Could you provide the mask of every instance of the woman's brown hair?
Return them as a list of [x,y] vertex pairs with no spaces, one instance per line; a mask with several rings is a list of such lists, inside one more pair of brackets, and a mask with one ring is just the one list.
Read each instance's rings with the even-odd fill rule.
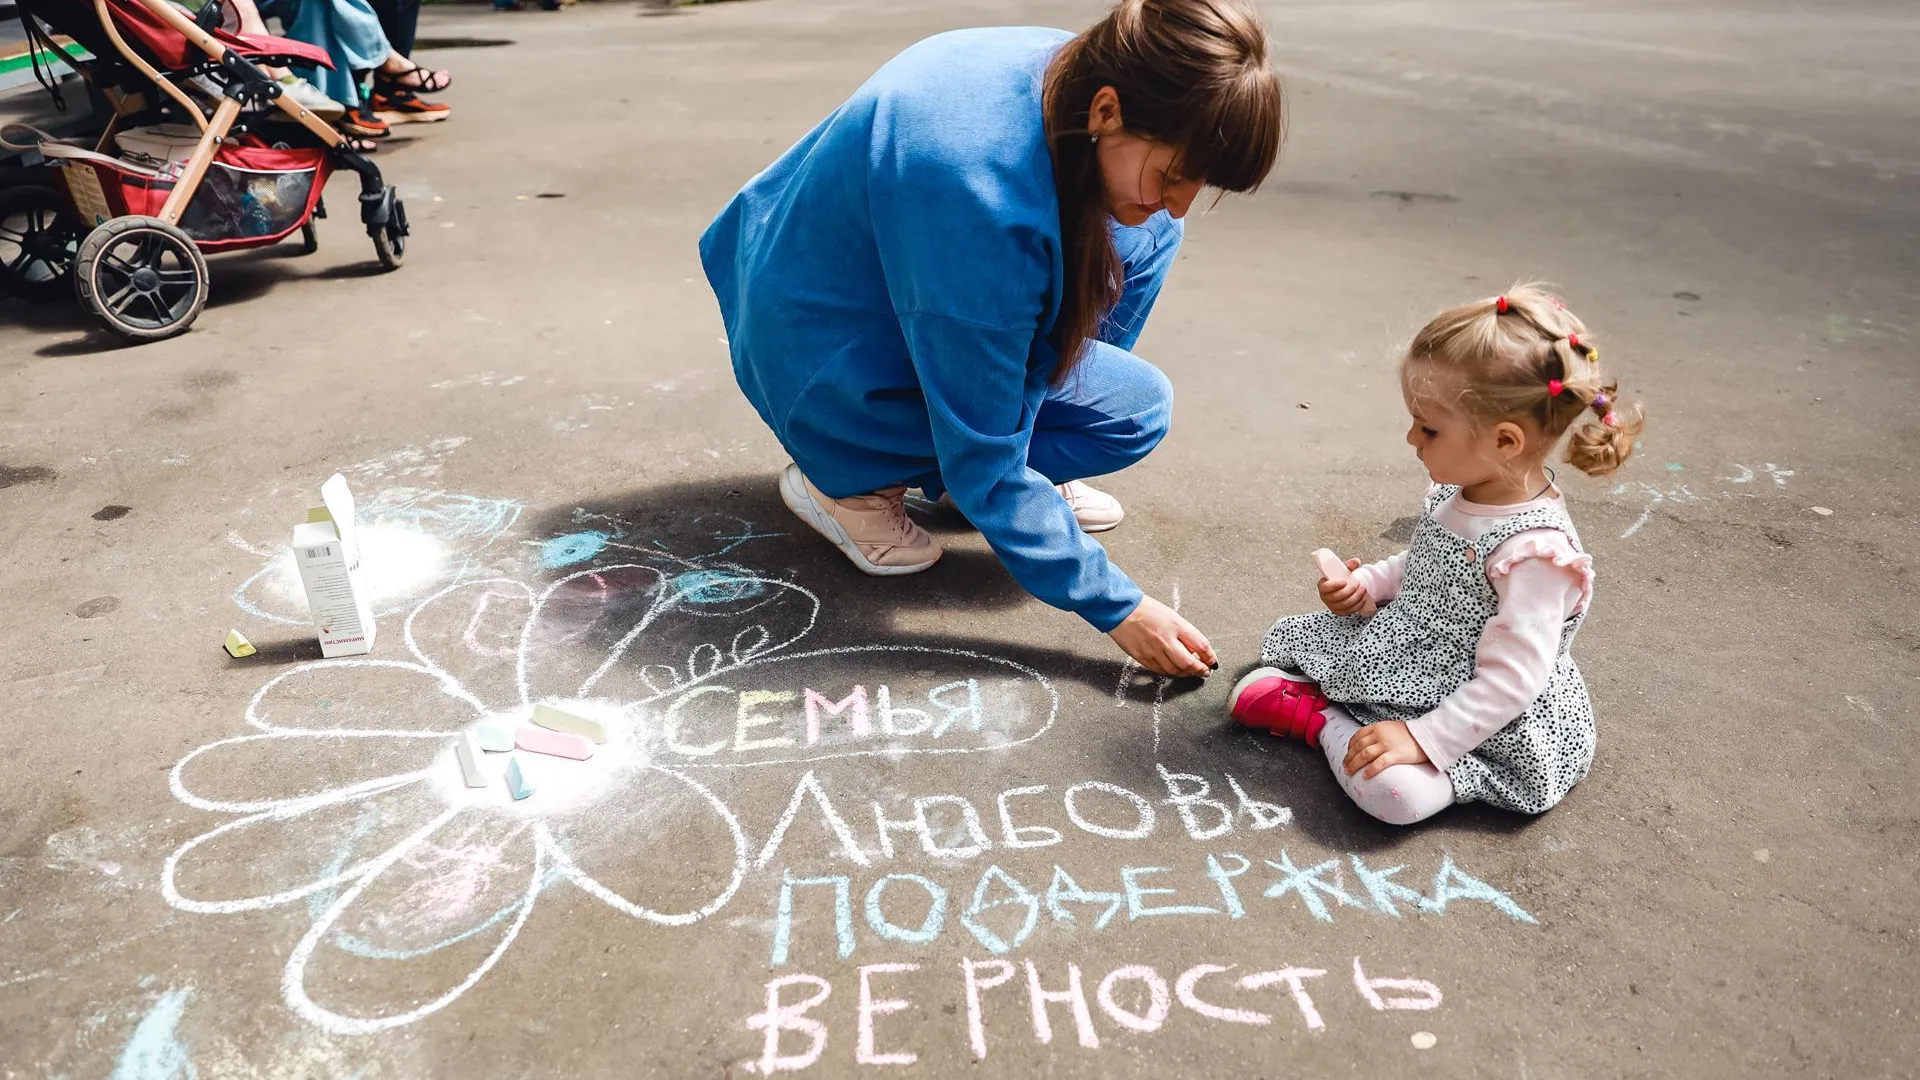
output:
[[1062,357],[1054,381],[1064,379],[1119,298],[1121,272],[1108,229],[1106,191],[1088,124],[1094,94],[1110,85],[1117,93],[1126,132],[1178,148],[1179,175],[1223,191],[1249,192],[1257,188],[1276,162],[1284,133],[1284,99],[1280,80],[1269,63],[1266,30],[1247,0],[1122,0],[1105,18],[1063,46],[1047,70],[1043,96],[1045,128],[1052,154],[1061,221],[1065,278],[1062,304],[1052,338]]

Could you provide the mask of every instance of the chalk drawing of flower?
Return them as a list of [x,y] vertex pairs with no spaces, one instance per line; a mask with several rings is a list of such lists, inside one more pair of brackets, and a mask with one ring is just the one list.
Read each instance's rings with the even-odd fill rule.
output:
[[[666,927],[692,924],[726,905],[748,869],[747,837],[719,796],[687,773],[651,760],[637,726],[651,703],[778,653],[806,635],[818,617],[818,599],[793,583],[712,568],[671,572],[638,564],[574,572],[540,591],[508,578],[454,583],[413,608],[399,634],[409,659],[363,657],[302,663],[267,681],[246,707],[247,732],[193,749],[169,773],[173,793],[182,803],[229,819],[178,846],[165,860],[161,889],[169,904],[192,913],[229,914],[304,904],[312,922],[289,953],[282,975],[282,996],[298,1015],[331,1032],[360,1035],[411,1023],[446,1007],[485,976],[509,949],[549,886],[570,883],[625,916]],[[535,780],[533,797],[515,802],[503,781],[468,788],[452,760],[453,735],[487,721],[518,725],[538,702],[559,702],[602,719],[621,736],[583,762],[518,753]],[[644,854],[666,832],[680,839],[672,875],[647,874]],[[443,972],[464,969],[467,974],[448,987]],[[397,963],[432,955],[433,964]],[[470,967],[448,960],[470,954]]]
[[[618,522],[537,544],[548,572],[572,570],[540,590],[508,576],[485,578],[436,562],[446,587],[411,607],[398,629],[384,619],[378,656],[305,662],[274,676],[257,691],[244,712],[249,731],[191,750],[169,773],[177,800],[228,819],[176,848],[163,864],[162,895],[182,911],[230,915],[303,904],[310,923],[287,957],[280,986],[289,1008],[326,1031],[365,1035],[415,1022],[452,1004],[500,962],[551,887],[569,884],[630,919],[665,927],[691,925],[726,906],[750,871],[748,835],[722,798],[697,778],[722,770],[870,755],[949,754],[1011,748],[1042,736],[1058,716],[1059,694],[1038,670],[966,650],[881,645],[794,651],[819,619],[819,599],[802,587],[718,559],[759,534],[747,522],[724,520],[714,552],[687,558],[626,536]],[[483,724],[522,725],[541,702],[598,718],[617,735],[585,762],[516,752],[536,790],[517,802],[498,773],[504,755],[489,755],[490,783],[469,788],[454,758],[455,735]],[[390,526],[426,535],[464,560],[489,548],[517,516],[517,504],[406,492],[377,503]],[[640,554],[649,564],[591,565],[613,548]],[[762,712],[784,702],[788,735],[776,735]]]

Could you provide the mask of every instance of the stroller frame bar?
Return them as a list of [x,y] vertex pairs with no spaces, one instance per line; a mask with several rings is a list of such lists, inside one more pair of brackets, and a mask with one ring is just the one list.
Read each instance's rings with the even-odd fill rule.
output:
[[344,136],[286,95],[260,68],[211,35],[165,0],[135,0],[227,71],[230,78],[227,95],[216,108],[210,122],[186,94],[132,50],[116,30],[104,0],[93,0],[95,10],[110,39],[123,56],[184,107],[202,130],[200,138],[158,217],[169,225],[177,225],[189,201],[203,179],[219,146],[223,143],[242,111],[244,87],[256,88],[258,97],[264,98],[334,151],[345,149]]

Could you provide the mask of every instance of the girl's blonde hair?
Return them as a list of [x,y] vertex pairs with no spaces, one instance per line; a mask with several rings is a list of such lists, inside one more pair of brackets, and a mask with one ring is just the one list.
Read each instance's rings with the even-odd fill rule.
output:
[[1541,283],[1514,284],[1504,295],[1455,307],[1436,317],[1416,335],[1403,362],[1403,370],[1417,362],[1431,364],[1454,373],[1455,400],[1445,403],[1487,424],[1529,417],[1554,444],[1579,420],[1587,420],[1573,432],[1565,460],[1589,475],[1604,476],[1617,470],[1630,456],[1644,423],[1638,404],[1629,411],[1617,405],[1617,382],[1599,365],[1599,353],[1586,327]]

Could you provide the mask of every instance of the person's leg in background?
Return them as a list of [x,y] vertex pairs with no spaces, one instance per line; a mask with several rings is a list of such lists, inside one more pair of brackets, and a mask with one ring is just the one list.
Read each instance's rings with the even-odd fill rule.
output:
[[372,6],[393,49],[402,57],[410,58],[415,44],[420,8],[420,0],[372,0]]
[[1327,722],[1318,735],[1321,747],[1338,783],[1356,805],[1372,816],[1388,824],[1405,825],[1425,820],[1454,803],[1454,789],[1447,775],[1430,764],[1391,766],[1367,780],[1359,773],[1348,775],[1343,764],[1350,740],[1362,727],[1339,705],[1331,705],[1322,710]]

